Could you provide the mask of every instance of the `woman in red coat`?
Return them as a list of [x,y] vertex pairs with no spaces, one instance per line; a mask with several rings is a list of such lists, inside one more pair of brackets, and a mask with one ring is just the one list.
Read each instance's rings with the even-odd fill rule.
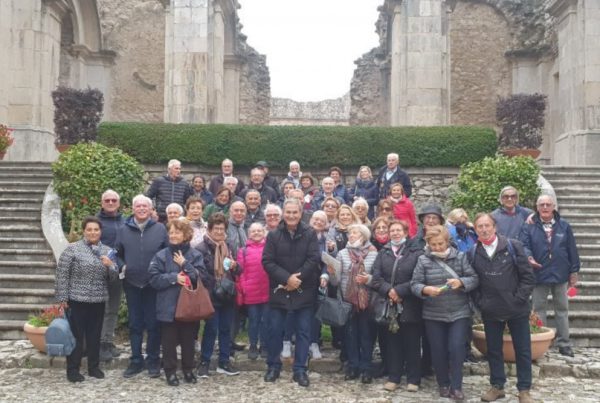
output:
[[262,255],[265,244],[265,238],[266,232],[264,226],[259,223],[253,223],[248,230],[248,238],[246,246],[238,250],[237,261],[242,268],[240,277],[239,278],[241,294],[237,301],[247,306],[249,322],[248,333],[249,333],[250,349],[248,355],[249,359],[256,360],[259,355],[259,350],[257,344],[260,338],[261,349],[266,348],[266,319],[269,297],[269,278],[262,265]]
[[414,237],[416,235],[418,228],[416,221],[416,212],[412,201],[405,195],[403,187],[401,183],[394,183],[390,188],[390,194],[389,199],[393,202],[394,206],[393,208],[394,218],[405,221],[409,224],[409,229],[408,234],[410,238]]

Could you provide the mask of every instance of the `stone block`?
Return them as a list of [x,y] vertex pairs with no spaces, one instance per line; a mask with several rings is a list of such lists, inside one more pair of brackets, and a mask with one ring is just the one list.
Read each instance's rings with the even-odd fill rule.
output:
[[9,105],[8,110],[8,121],[12,124],[20,124],[24,125],[28,124],[32,121],[33,115],[33,107],[30,105]]

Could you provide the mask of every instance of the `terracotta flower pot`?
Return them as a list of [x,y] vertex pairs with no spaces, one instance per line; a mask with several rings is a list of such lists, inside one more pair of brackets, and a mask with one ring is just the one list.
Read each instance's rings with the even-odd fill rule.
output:
[[[544,332],[531,334],[531,350],[532,360],[536,360],[542,357],[549,348],[555,336],[555,331],[550,328],[543,327]],[[516,362],[514,349],[511,336],[505,334],[503,337],[503,353],[504,361],[513,363]],[[485,335],[484,331],[473,327],[473,342],[476,348],[484,355],[487,353],[487,348]]]
[[41,352],[46,353],[46,349],[45,334],[48,328],[49,327],[37,327],[33,326],[26,322],[23,327],[24,332],[29,340],[35,348]]
[[63,153],[67,151],[72,146],[69,144],[57,144],[56,147],[59,152],[59,153]]
[[503,154],[509,157],[522,156],[527,156],[531,157],[535,160],[541,153],[541,151],[537,149],[506,149],[499,151]]
[[6,151],[0,151],[0,160],[4,160],[3,159],[6,153]]

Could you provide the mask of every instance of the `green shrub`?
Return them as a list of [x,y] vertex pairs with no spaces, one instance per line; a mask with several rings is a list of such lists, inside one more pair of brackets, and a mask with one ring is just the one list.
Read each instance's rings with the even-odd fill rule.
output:
[[82,219],[89,215],[94,215],[100,210],[102,193],[108,189],[113,189],[121,195],[121,209],[129,209],[132,197],[141,192],[143,188],[143,169],[137,161],[120,150],[95,143],[81,143],[71,147],[68,151],[60,155],[59,159],[52,165],[54,176],[54,188],[61,199],[61,209],[63,214],[65,229],[69,231],[73,239],[80,231],[80,224]]
[[540,169],[534,160],[529,157],[515,157],[511,158],[499,155],[494,158],[490,157],[462,166],[457,181],[457,185],[450,190],[450,203],[452,208],[464,208],[472,219],[479,212],[490,212],[499,206],[498,196],[502,188],[509,185],[514,186],[520,193],[520,204],[532,208],[540,190],[537,184]]
[[203,125],[179,124],[103,123],[99,129],[98,141],[109,146],[117,146],[143,163],[163,163],[173,158],[186,162],[211,166],[219,166],[224,158],[230,158],[239,166],[252,167],[257,160],[268,160],[272,167],[287,168],[290,160],[298,160],[304,165],[317,168],[330,166],[353,167],[362,165],[381,166],[389,152],[399,152],[401,165],[415,167],[456,166],[495,154],[497,147],[496,133],[489,128],[451,126],[437,127],[281,126]]

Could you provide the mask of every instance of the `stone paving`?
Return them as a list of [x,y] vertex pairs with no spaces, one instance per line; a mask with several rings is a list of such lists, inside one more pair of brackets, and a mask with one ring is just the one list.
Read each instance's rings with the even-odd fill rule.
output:
[[[0,346],[0,402],[34,401],[38,402],[53,401],[188,401],[193,399],[205,402],[286,402],[301,399],[302,403],[309,402],[449,402],[436,396],[435,382],[430,379],[424,381],[421,391],[414,393],[406,391],[404,387],[392,393],[382,390],[384,379],[376,379],[372,385],[364,385],[357,381],[345,382],[342,375],[335,370],[339,367],[333,351],[325,350],[324,360],[312,360],[310,374],[311,384],[309,388],[301,388],[291,381],[291,372],[284,371],[281,378],[274,385],[262,382],[264,362],[260,360],[254,362],[248,361],[243,353],[237,353],[236,366],[244,370],[239,376],[229,377],[212,372],[209,379],[201,380],[195,385],[183,384],[176,388],[167,386],[163,378],[150,380],[144,372],[131,379],[124,379],[121,374],[128,357],[114,361],[105,367],[106,379],[100,380],[86,377],[84,383],[72,384],[67,381],[64,370],[64,360],[58,359],[51,360],[45,356],[34,352],[27,341],[1,341]],[[576,358],[566,359],[551,351],[536,365],[532,395],[535,400],[541,402],[598,402],[600,394],[600,349],[576,349]],[[475,402],[488,387],[487,365],[483,362],[465,365],[464,391],[468,401]],[[502,402],[517,402],[515,378],[510,378],[506,386],[507,396]]]

